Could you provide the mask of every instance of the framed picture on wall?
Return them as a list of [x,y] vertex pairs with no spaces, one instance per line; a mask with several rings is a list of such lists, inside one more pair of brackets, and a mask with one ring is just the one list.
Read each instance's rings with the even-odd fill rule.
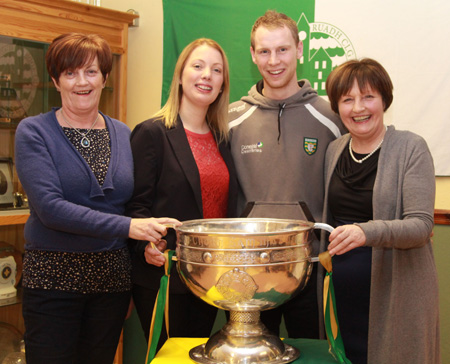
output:
[[14,199],[13,190],[14,192],[13,183],[13,167],[11,158],[0,158],[0,208],[13,207],[14,203]]

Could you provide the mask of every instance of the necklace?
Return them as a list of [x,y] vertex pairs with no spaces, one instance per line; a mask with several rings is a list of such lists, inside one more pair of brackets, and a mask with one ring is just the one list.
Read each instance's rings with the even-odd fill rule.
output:
[[[384,140],[384,138],[383,138],[373,151],[361,159],[356,159],[353,153],[352,148],[352,139],[351,137],[349,144],[349,152],[351,157],[355,162],[360,164],[366,160],[374,154],[381,146]],[[386,129],[387,131],[387,126]]]
[[63,118],[64,121],[76,132],[82,137],[80,143],[83,148],[87,148],[90,147],[90,143],[91,143],[87,136],[93,128],[95,125],[98,119],[100,114],[98,112],[95,120],[87,132],[85,133],[80,132],[77,128],[73,127],[65,117],[63,112],[61,108],[61,114]]

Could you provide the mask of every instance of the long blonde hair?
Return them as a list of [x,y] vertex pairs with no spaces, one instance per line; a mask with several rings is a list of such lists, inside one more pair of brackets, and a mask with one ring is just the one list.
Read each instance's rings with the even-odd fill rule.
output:
[[223,60],[223,84],[220,92],[215,101],[209,105],[206,117],[208,125],[216,134],[220,142],[228,139],[228,112],[230,84],[229,79],[229,67],[227,58],[225,52],[217,42],[211,39],[205,38],[199,38],[187,45],[183,50],[178,58],[171,83],[169,96],[165,105],[153,116],[157,119],[162,120],[167,128],[171,128],[176,125],[183,93],[182,85],[180,85],[180,80],[188,59],[192,52],[198,47],[202,45],[206,45],[219,51]]

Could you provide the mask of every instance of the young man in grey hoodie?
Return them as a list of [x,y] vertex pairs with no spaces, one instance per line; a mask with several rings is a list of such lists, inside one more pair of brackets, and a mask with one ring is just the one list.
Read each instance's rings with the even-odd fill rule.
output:
[[[324,159],[327,145],[346,132],[338,116],[332,111],[328,102],[322,99],[305,79],[297,81],[297,62],[302,56],[303,48],[295,21],[284,14],[269,10],[254,23],[251,33],[251,56],[263,79],[252,87],[247,95],[230,105],[229,116],[231,135],[231,149],[240,183],[239,212],[243,216],[321,220],[323,205],[324,183]],[[270,331],[279,334],[280,323],[283,315],[289,338],[320,338],[322,325],[319,321],[316,268],[315,264],[308,285],[297,295],[279,308],[261,312],[261,319]],[[314,238],[312,254],[317,254],[319,242]]]

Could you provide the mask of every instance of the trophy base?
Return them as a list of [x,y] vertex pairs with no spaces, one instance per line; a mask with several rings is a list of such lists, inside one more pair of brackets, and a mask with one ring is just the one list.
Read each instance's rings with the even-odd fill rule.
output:
[[190,358],[195,362],[201,364],[254,364],[258,363],[267,364],[282,364],[289,363],[295,360],[301,355],[298,349],[283,343],[279,337],[269,332],[259,319],[260,312],[241,312],[231,311],[229,321],[220,331],[216,333],[205,344],[192,348],[189,353]]
[[197,363],[202,364],[245,364],[261,363],[268,364],[283,364],[292,362],[296,360],[300,355],[299,350],[287,344],[284,344],[285,349],[282,357],[280,358],[268,359],[264,360],[257,355],[244,358],[236,358],[228,357],[226,361],[220,361],[210,358],[205,355],[205,343],[190,350],[189,355],[192,360]]

